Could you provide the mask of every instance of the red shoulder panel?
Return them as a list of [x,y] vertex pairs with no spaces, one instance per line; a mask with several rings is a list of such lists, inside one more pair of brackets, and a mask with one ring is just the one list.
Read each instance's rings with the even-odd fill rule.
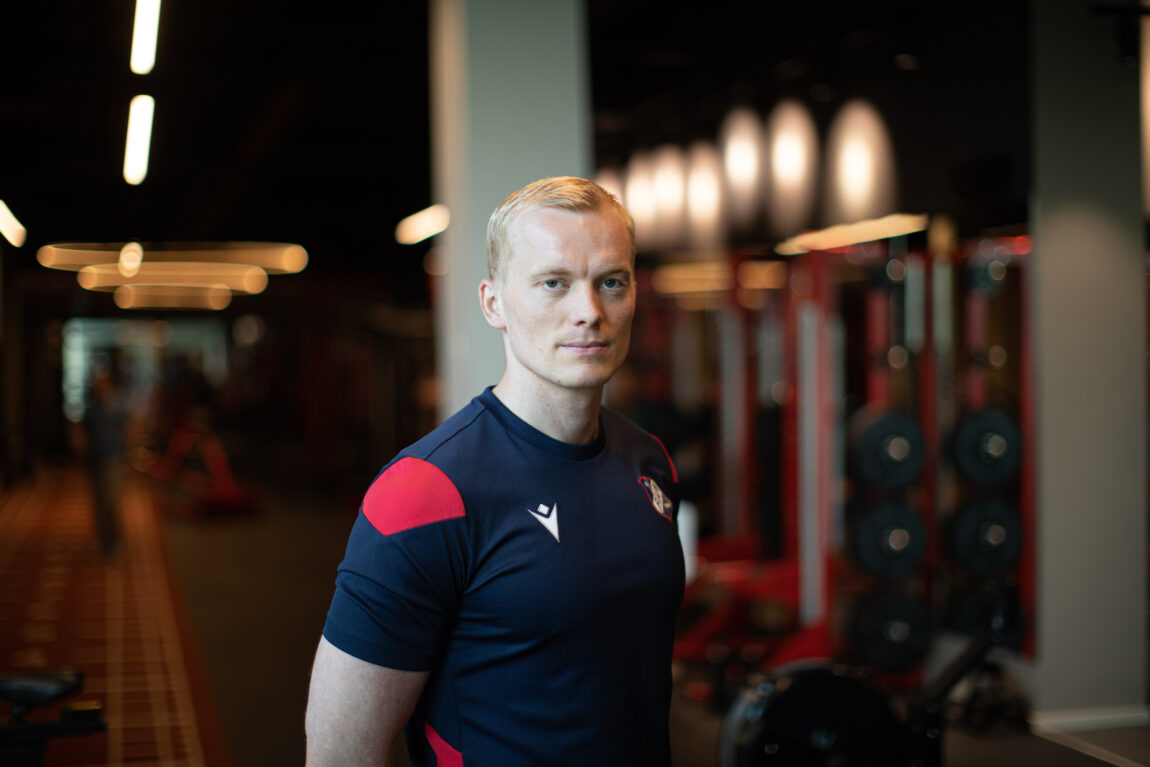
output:
[[455,485],[439,468],[424,460],[408,457],[396,462],[377,478],[368,490],[362,505],[363,511],[369,522],[383,535],[389,535],[436,522],[465,516],[463,501]]

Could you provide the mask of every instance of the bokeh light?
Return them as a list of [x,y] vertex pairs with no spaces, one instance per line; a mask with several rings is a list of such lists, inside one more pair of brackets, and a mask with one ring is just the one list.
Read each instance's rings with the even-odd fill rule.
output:
[[624,203],[634,219],[636,230],[636,242],[639,249],[651,248],[655,232],[656,218],[656,203],[654,193],[653,171],[651,159],[647,153],[637,153],[630,159],[626,171],[624,191]]
[[827,159],[826,218],[828,224],[846,223],[882,216],[893,212],[896,204],[896,190],[893,152],[886,126],[876,109],[866,101],[854,100],[845,104],[836,116],[831,126],[827,143]]
[[693,144],[688,151],[686,192],[689,246],[698,249],[715,249],[723,247],[725,238],[722,219],[723,203],[723,184],[722,161],[717,148],[710,142],[699,141]]
[[780,103],[772,110],[765,127],[765,138],[767,150],[766,189],[767,221],[771,234],[780,237],[789,237],[808,227],[813,216],[818,187],[819,151],[817,131],[809,111],[797,101],[787,100]]
[[761,186],[762,146],[762,124],[757,114],[748,108],[740,107],[732,110],[724,120],[720,136],[727,193],[724,200],[730,222],[737,227],[744,227],[753,222],[762,194]]
[[652,162],[653,191],[655,206],[655,233],[657,242],[660,247],[669,248],[680,246],[683,234],[686,209],[686,161],[682,149],[673,145],[665,145],[655,151]]

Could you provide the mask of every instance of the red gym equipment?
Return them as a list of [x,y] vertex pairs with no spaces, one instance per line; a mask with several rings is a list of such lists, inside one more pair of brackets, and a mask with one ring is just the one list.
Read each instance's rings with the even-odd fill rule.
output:
[[[1023,326],[1028,238],[999,238],[935,253],[907,250],[903,240],[888,240],[807,253],[786,261],[787,286],[768,297],[766,309],[736,309],[744,323],[777,322],[783,338],[781,366],[788,395],[780,404],[781,516],[777,558],[767,559],[753,502],[754,477],[741,477],[740,498],[718,499],[720,504],[738,503],[737,528],[699,541],[699,577],[688,585],[674,654],[678,661],[710,666],[717,675],[707,693],[722,698],[723,688],[755,668],[775,668],[797,660],[838,658],[872,668],[876,686],[891,691],[915,689],[922,681],[921,663],[938,628],[965,630],[959,598],[1004,585],[1017,595],[1019,622],[1014,649],[1031,652],[1033,492],[1028,444],[1031,430],[1029,351]],[[742,402],[722,404],[743,409],[741,417],[753,423],[758,349],[748,341]],[[743,456],[743,467],[755,467],[755,455]],[[740,449],[754,451],[753,438]]]

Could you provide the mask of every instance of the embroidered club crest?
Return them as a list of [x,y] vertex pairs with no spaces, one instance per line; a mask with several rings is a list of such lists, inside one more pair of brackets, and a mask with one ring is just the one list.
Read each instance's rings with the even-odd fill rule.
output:
[[672,515],[672,503],[670,499],[661,489],[654,479],[642,475],[638,480],[640,485],[644,488],[654,508],[659,514],[667,519],[671,519]]

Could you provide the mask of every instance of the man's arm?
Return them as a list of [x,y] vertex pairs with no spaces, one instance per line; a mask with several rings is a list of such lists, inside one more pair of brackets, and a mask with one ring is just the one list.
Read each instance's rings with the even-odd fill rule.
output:
[[405,671],[378,666],[351,656],[321,637],[313,668],[305,724],[307,738],[306,767],[324,767],[376,765],[390,766],[392,747],[413,711],[430,672]]

